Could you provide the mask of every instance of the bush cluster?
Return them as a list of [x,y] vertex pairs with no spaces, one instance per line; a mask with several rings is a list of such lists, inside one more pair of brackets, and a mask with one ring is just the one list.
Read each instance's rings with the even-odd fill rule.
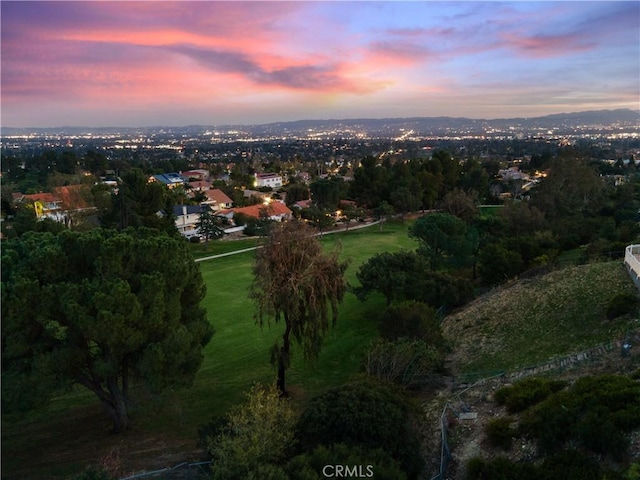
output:
[[623,479],[617,472],[604,471],[595,460],[576,450],[567,450],[546,458],[542,464],[538,466],[531,464],[514,462],[508,459],[500,457],[490,461],[486,461],[479,458],[475,458],[468,462],[465,480],[594,480],[601,480],[605,478],[609,480]]
[[402,470],[399,462],[393,459],[387,452],[380,448],[372,449],[338,443],[330,446],[320,445],[308,452],[299,455],[290,460],[286,467],[289,480],[318,480],[325,479],[329,475],[337,476],[334,468],[327,469],[324,467],[339,465],[350,468],[353,476],[349,474],[349,478],[367,477],[372,474],[374,479],[387,480],[406,480],[407,476]]
[[298,439],[302,448],[307,452],[321,445],[328,446],[339,443],[361,447],[368,450],[381,448],[397,461],[409,478],[416,478],[424,466],[420,451],[420,443],[416,433],[411,426],[411,408],[404,398],[387,385],[369,380],[352,383],[331,389],[310,400],[298,423]]
[[311,399],[301,415],[294,411],[290,401],[278,395],[274,387],[255,386],[247,395],[247,401],[235,407],[223,418],[214,420],[200,428],[201,443],[206,446],[212,457],[212,478],[228,480],[319,480],[336,471],[322,472],[326,465],[347,466],[359,475],[373,473],[375,478],[392,480],[417,479],[423,467],[419,440],[412,424],[413,408],[393,385],[367,379],[331,389]]
[[439,346],[445,344],[440,327],[440,322],[435,310],[431,307],[423,303],[416,301],[408,301],[399,304],[390,306],[385,309],[382,314],[379,325],[379,329],[381,336],[385,339],[392,341],[402,338],[413,338],[427,341],[430,344]]
[[597,376],[580,378],[570,389],[553,394],[537,405],[525,412],[520,425],[521,432],[537,439],[540,448],[545,452],[554,452],[569,444],[576,445],[594,453],[608,455],[618,460],[625,456],[628,445],[626,433],[640,426],[640,384],[627,377],[612,375]]
[[505,406],[510,413],[517,413],[537,404],[547,398],[551,394],[560,390],[566,385],[564,382],[538,377],[523,380],[511,386],[504,387],[496,391],[495,395],[495,399],[498,404]]
[[509,417],[499,417],[488,422],[485,428],[485,433],[490,444],[495,447],[505,450],[509,450],[511,447],[513,442],[513,438],[517,433],[516,429],[512,427],[513,420]]
[[408,388],[421,385],[436,372],[443,370],[444,359],[443,354],[433,347],[428,345],[422,340],[414,340],[407,338],[402,338],[393,342],[380,339],[373,343],[367,353],[364,367],[367,374],[384,381],[389,381]]
[[612,320],[626,314],[631,313],[638,310],[638,298],[635,293],[625,292],[616,295],[609,301],[606,314],[608,319]]
[[560,478],[568,480],[611,480],[633,478],[634,473],[631,467],[625,475],[615,471],[605,471],[595,459],[607,457],[618,462],[625,462],[629,444],[627,433],[640,427],[640,383],[629,377],[613,375],[581,377],[570,388],[563,388],[565,383],[541,378],[526,379],[496,392],[496,401],[505,406],[512,413],[523,412],[517,429],[513,427],[513,419],[509,417],[498,418],[489,422],[485,428],[485,434],[489,443],[494,447],[510,450],[514,436],[523,436],[536,440],[541,453],[547,456],[541,464],[515,463],[505,458],[499,458],[489,461],[476,458],[467,463],[466,480],[490,480],[554,480]]

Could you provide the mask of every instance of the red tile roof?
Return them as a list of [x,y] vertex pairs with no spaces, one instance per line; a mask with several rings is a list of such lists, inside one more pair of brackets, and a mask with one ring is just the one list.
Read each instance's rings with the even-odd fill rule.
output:
[[189,186],[193,189],[208,189],[212,186],[211,182],[200,180],[196,181],[193,181],[189,182]]
[[54,188],[54,193],[62,202],[63,207],[68,210],[77,210],[84,209],[89,207],[84,195],[86,187],[83,185],[68,185]]
[[52,193],[46,192],[34,194],[27,194],[22,197],[23,199],[28,200],[34,202],[38,201],[44,203],[52,203],[61,202],[61,199]]
[[270,217],[277,216],[284,216],[282,215],[290,216],[292,213],[290,209],[282,202],[275,201],[269,204],[268,206],[263,204],[259,204],[246,207],[235,208],[231,209],[234,213],[242,213],[248,216],[256,218],[260,218],[260,214],[263,209],[266,208],[267,212]]
[[232,204],[233,201],[220,189],[212,189],[204,192],[208,200],[220,204]]

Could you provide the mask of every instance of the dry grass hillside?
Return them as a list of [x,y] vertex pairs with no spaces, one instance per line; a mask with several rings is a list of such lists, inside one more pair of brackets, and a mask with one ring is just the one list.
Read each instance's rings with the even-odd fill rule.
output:
[[473,372],[510,371],[533,365],[617,339],[640,326],[635,315],[627,315],[611,320],[607,320],[606,311],[612,298],[622,292],[637,292],[623,264],[617,261],[564,268],[532,279],[523,279],[494,290],[477,299],[460,311],[448,316],[443,323],[444,336],[449,339],[453,348],[449,366],[453,374]]

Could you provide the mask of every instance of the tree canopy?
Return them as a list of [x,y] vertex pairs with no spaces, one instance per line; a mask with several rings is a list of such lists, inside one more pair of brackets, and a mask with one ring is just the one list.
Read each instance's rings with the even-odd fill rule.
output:
[[371,292],[378,292],[384,295],[387,301],[387,306],[399,301],[414,300],[425,303],[435,308],[461,306],[473,298],[473,287],[469,280],[444,273],[430,270],[426,259],[420,254],[414,251],[403,250],[395,253],[385,252],[375,255],[362,265],[355,275],[362,285],[353,288],[354,294],[363,302]]
[[418,240],[421,244],[419,251],[428,258],[431,269],[435,270],[454,261],[458,263],[465,261],[475,248],[477,240],[464,221],[454,215],[443,213],[437,213],[420,217],[409,229],[409,236]]
[[166,388],[190,385],[203,359],[202,348],[211,338],[213,331],[200,304],[205,294],[203,279],[184,242],[150,229],[129,229],[122,231],[95,229],[86,233],[67,231],[57,234],[28,232],[19,239],[7,241],[2,249],[2,402],[6,409],[36,407],[67,386],[78,383],[95,393],[113,422],[114,431],[124,431],[129,425],[127,410],[130,380],[138,380],[153,392],[159,393]]
[[417,284],[428,268],[422,256],[418,255],[414,252],[405,250],[397,252],[383,252],[375,255],[367,260],[357,271],[356,276],[361,285],[353,289],[357,297],[363,302],[369,294],[375,291],[382,293],[385,297],[388,306],[394,301],[412,298],[411,291]]
[[329,326],[329,318],[336,322],[338,309],[346,291],[347,285],[344,274],[348,263],[338,260],[339,250],[324,254],[322,246],[314,236],[312,230],[302,222],[292,221],[274,225],[263,248],[258,250],[254,267],[254,278],[249,295],[257,306],[256,321],[261,326],[271,318],[277,323],[283,320],[285,328],[282,338],[272,349],[272,360],[278,367],[278,389],[285,394],[285,371],[290,362],[290,344],[292,336],[302,346],[305,360],[314,360],[318,355]]
[[226,217],[219,216],[215,215],[210,206],[206,205],[203,205],[197,222],[196,223],[196,228],[199,234],[204,238],[207,243],[211,239],[218,239],[224,236],[224,225],[227,221]]
[[174,223],[173,210],[174,201],[171,192],[163,185],[157,182],[148,182],[148,176],[141,169],[133,168],[122,175],[122,181],[117,192],[112,193],[110,210],[103,212],[101,219],[102,225],[106,227],[124,229],[128,227],[151,227],[172,234],[178,234]]

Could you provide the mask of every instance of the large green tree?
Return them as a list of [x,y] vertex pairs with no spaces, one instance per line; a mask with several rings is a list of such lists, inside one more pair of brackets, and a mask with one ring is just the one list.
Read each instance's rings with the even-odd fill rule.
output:
[[409,229],[409,236],[419,241],[421,245],[419,251],[427,257],[432,271],[449,264],[465,264],[474,250],[478,237],[469,229],[464,221],[454,215],[443,213],[437,213],[424,216],[418,219]]
[[579,213],[585,215],[594,214],[602,206],[602,195],[604,191],[604,183],[594,168],[585,161],[574,157],[555,159],[550,169],[549,173],[532,193],[532,204],[544,213],[548,218],[553,219],[573,216]]
[[423,257],[411,251],[404,250],[397,252],[383,252],[375,255],[367,260],[357,271],[356,276],[361,285],[352,289],[360,300],[364,301],[370,293],[378,291],[384,295],[388,307],[393,301],[404,300],[412,297],[410,291],[418,284],[420,279],[429,268]]
[[200,304],[205,294],[203,279],[185,243],[180,240],[149,229],[130,229],[122,231],[95,229],[85,233],[65,231],[57,235],[33,232],[5,243],[2,250],[2,401],[5,409],[36,407],[72,384],[79,384],[94,392],[112,421],[115,432],[124,431],[128,426],[129,385],[133,380],[145,385],[158,394],[166,388],[190,385],[203,359],[202,348],[211,338],[213,331]]
[[473,288],[469,281],[463,278],[451,276],[444,273],[430,270],[425,257],[413,251],[400,251],[395,253],[385,252],[373,256],[361,266],[356,275],[361,284],[353,289],[354,294],[363,302],[371,292],[378,292],[386,296],[387,306],[397,301],[414,300],[423,302],[435,308],[459,306],[468,302],[473,296]]
[[157,182],[149,182],[149,176],[137,168],[133,168],[122,175],[122,181],[117,190],[112,195],[110,210],[103,212],[101,219],[102,225],[106,227],[122,229],[129,227],[150,227],[173,234],[178,234],[173,213],[174,197],[167,187]]
[[347,285],[344,275],[347,264],[339,260],[338,249],[326,254],[310,228],[301,222],[291,221],[274,225],[263,248],[257,251],[254,269],[254,278],[249,294],[257,306],[256,321],[261,326],[272,318],[278,323],[284,323],[284,333],[273,347],[271,358],[278,368],[277,388],[285,394],[285,372],[290,364],[291,342],[294,338],[302,346],[305,360],[313,360],[318,356],[325,334],[328,330],[330,316],[333,322],[337,320],[338,308],[346,291]]
[[332,177],[333,178],[319,179],[310,184],[311,199],[312,197],[314,203],[318,208],[335,211],[337,209],[345,189],[344,181],[342,178]]
[[377,160],[373,156],[368,156],[361,161],[361,165],[354,170],[354,174],[353,181],[349,182],[350,194],[350,198],[352,198],[365,208],[373,208],[383,200],[388,199],[388,170],[383,166],[378,164]]
[[215,215],[210,206],[205,204],[206,205],[202,205],[200,214],[195,226],[200,236],[204,238],[207,245],[210,239],[218,239],[224,236],[224,225],[228,223],[226,217]]

